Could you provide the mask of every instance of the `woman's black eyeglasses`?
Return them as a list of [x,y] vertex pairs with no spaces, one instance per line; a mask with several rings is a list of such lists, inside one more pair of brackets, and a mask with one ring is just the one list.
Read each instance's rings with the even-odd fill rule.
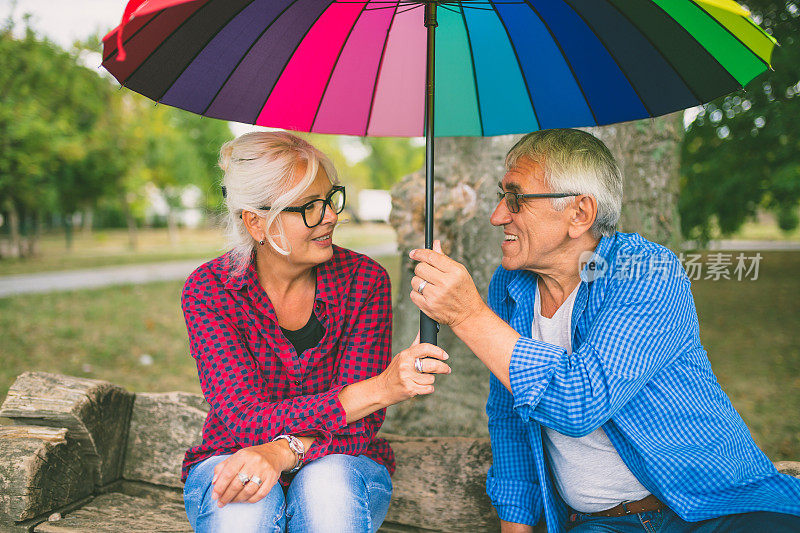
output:
[[[315,199],[298,206],[286,207],[281,211],[300,213],[306,226],[312,228],[320,224],[324,218],[326,209],[328,205],[338,214],[342,212],[345,206],[346,196],[344,186],[334,186],[324,199]],[[270,210],[269,205],[258,208],[264,210]]]
[[521,206],[521,199],[542,198],[562,198],[574,196],[579,196],[579,194],[571,193],[550,193],[528,194],[509,192],[503,191],[502,189],[496,193],[499,201],[505,199],[507,207],[511,213],[519,213]]

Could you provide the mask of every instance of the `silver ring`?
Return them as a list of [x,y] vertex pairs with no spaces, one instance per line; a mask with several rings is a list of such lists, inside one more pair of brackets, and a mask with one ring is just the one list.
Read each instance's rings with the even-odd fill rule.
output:
[[428,281],[427,280],[423,280],[420,284],[417,289],[417,292],[422,295],[424,289],[428,283]]
[[244,472],[239,472],[237,476],[242,485],[243,486],[247,484],[250,480],[251,479],[249,475],[242,473]]
[[262,485],[262,480],[256,475],[255,475],[251,477],[250,482],[252,482],[258,486],[260,487],[261,483]]
[[416,358],[415,361],[414,366],[415,370],[419,373],[424,373],[422,366],[422,359],[420,358]]

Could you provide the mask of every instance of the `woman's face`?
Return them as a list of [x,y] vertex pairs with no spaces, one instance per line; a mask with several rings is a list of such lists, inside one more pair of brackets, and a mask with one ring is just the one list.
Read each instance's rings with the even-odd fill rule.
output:
[[[302,214],[295,212],[282,212],[279,216],[282,222],[286,242],[281,242],[277,229],[277,224],[273,225],[272,230],[273,237],[278,244],[290,250],[289,256],[283,256],[277,253],[269,244],[265,244],[264,249],[293,264],[313,266],[328,261],[333,256],[332,243],[332,236],[338,217],[334,209],[326,204],[324,217],[319,225],[310,228],[305,225]],[[312,200],[325,199],[333,187],[324,168],[320,164],[314,180],[300,198],[290,205],[298,207]],[[300,180],[306,171],[305,165],[299,165],[295,173],[295,183]],[[265,219],[261,219],[265,225]],[[313,224],[313,220],[308,221]]]

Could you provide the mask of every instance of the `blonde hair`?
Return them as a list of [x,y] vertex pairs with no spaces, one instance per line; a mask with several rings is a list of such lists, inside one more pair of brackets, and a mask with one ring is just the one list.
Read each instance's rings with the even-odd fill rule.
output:
[[[257,241],[250,235],[241,216],[243,211],[250,211],[266,218],[267,241],[280,255],[289,255],[290,250],[279,215],[283,209],[299,199],[314,180],[320,166],[324,169],[333,184],[338,184],[338,177],[334,166],[328,157],[308,142],[287,132],[250,132],[223,144],[220,150],[219,165],[223,172],[222,185],[225,191],[226,217],[226,236],[231,249],[232,275],[239,275],[246,269],[252,257]],[[306,166],[305,173],[296,185],[290,186],[296,170],[302,164]],[[274,223],[277,229],[279,244],[273,236],[271,230]],[[261,206],[270,206],[270,210],[261,210]]]
[[[507,169],[512,168],[520,157],[526,156],[542,165],[545,175],[545,182],[554,193],[575,193],[593,196],[597,203],[597,215],[591,230],[595,237],[614,235],[621,212],[623,193],[623,182],[621,172],[612,154],[601,140],[586,132],[574,129],[550,129],[533,132],[526,135],[513,146],[506,156],[505,163]],[[569,204],[570,198],[551,199],[554,209],[561,211]]]

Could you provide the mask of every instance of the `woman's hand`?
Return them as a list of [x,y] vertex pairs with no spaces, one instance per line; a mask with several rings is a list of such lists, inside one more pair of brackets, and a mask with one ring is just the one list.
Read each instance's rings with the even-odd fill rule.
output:
[[[427,343],[419,344],[419,335],[414,343],[407,349],[394,356],[389,366],[378,377],[381,382],[385,405],[391,405],[401,402],[418,395],[430,394],[434,392],[435,374],[448,374],[452,371],[449,366],[442,361],[448,359],[449,355],[439,347]],[[421,359],[422,373],[418,372],[415,367],[415,362],[417,358]]]
[[[296,457],[283,440],[241,449],[217,465],[214,470],[212,499],[217,500],[219,508],[228,503],[248,502],[253,504],[265,497],[277,482],[282,471],[291,469],[295,465]],[[251,481],[243,485],[237,476],[240,472],[250,477],[257,476],[262,482],[260,486]]]

